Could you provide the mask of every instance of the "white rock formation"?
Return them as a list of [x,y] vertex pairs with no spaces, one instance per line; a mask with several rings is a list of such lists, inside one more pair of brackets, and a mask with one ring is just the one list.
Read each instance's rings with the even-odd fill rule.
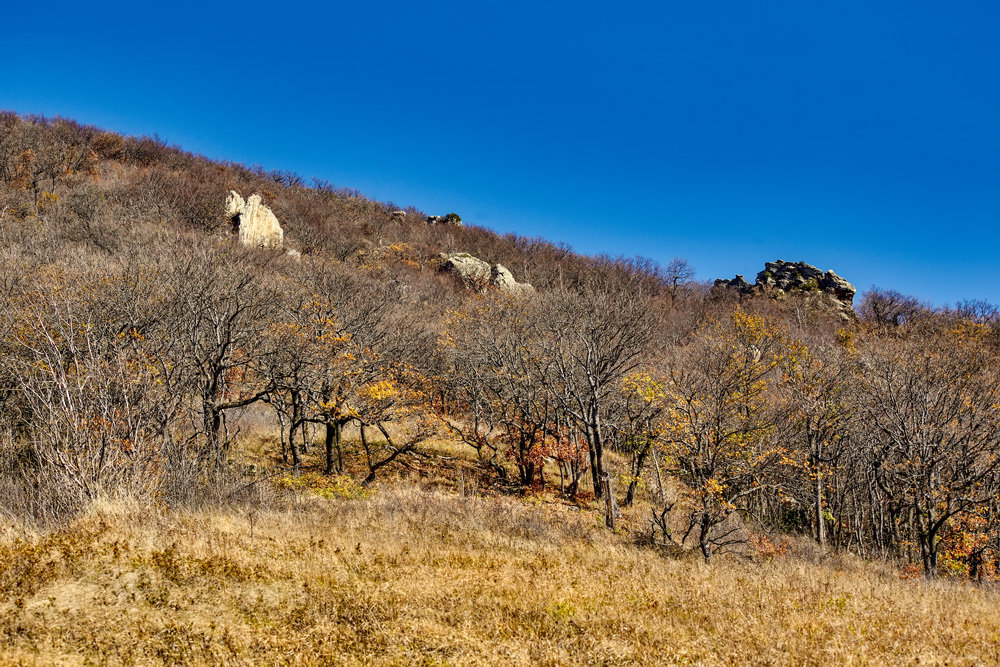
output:
[[238,230],[239,240],[241,244],[254,247],[279,248],[283,247],[283,231],[278,220],[272,211],[262,203],[261,197],[257,194],[252,194],[245,202],[240,194],[235,191],[231,191],[225,203],[226,215],[232,222],[234,229]]

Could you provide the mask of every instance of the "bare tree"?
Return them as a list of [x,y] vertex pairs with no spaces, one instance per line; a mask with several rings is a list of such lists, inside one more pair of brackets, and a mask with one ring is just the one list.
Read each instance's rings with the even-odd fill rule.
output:
[[716,549],[741,542],[738,526],[731,521],[737,514],[748,514],[756,497],[780,488],[782,467],[789,453],[776,436],[776,426],[782,422],[770,397],[769,387],[773,383],[784,343],[784,332],[760,316],[737,311],[726,320],[708,323],[688,345],[677,351],[668,359],[663,391],[664,403],[669,414],[664,425],[663,439],[667,452],[675,462],[674,472],[688,488],[688,527],[682,543],[693,533],[705,559],[710,559]]
[[260,274],[259,255],[243,252],[233,247],[198,248],[185,256],[179,257],[167,277],[169,312],[164,313],[165,323],[177,341],[173,363],[183,367],[192,391],[197,397],[198,414],[195,422],[204,439],[202,457],[217,464],[223,460],[229,442],[223,432],[225,411],[246,406],[264,398],[272,388],[258,378],[248,375],[264,329],[272,319],[278,298],[268,290]]
[[856,397],[870,447],[874,481],[882,491],[909,512],[910,524],[918,541],[925,574],[931,578],[937,574],[941,532],[951,518],[988,504],[995,496],[1000,448],[1000,389],[997,382],[996,361],[982,341],[982,330],[962,326],[924,335],[918,332],[901,337],[881,336],[868,341],[859,355],[858,372],[861,383]]
[[783,374],[782,388],[786,391],[791,410],[791,417],[795,435],[801,439],[808,459],[808,475],[812,484],[808,505],[812,505],[816,542],[825,546],[827,539],[827,517],[829,513],[824,504],[826,490],[825,471],[840,458],[848,441],[846,437],[853,414],[848,389],[850,385],[849,371],[843,349],[835,346],[818,344],[809,349],[801,341],[793,341],[781,359]]
[[693,282],[695,275],[695,271],[685,259],[674,257],[664,268],[664,272],[668,287],[669,292],[671,299],[675,299],[681,289]]
[[583,434],[588,444],[595,497],[602,497],[603,491],[600,480],[605,471],[605,424],[621,379],[639,367],[655,332],[660,312],[648,288],[637,279],[609,281],[592,285],[583,293],[558,291],[543,295],[539,325],[544,335],[542,346],[551,362],[546,376],[550,391],[561,403],[560,409],[571,418]]
[[502,442],[518,469],[521,484],[531,485],[543,466],[544,446],[557,430],[556,401],[544,379],[550,362],[540,344],[537,307],[524,299],[494,292],[474,299],[463,309],[454,311],[449,319],[444,346],[452,362],[450,377],[452,392],[465,408],[461,420],[442,413],[442,419],[451,431],[477,450],[481,460],[503,476],[503,469],[497,464],[498,442]]

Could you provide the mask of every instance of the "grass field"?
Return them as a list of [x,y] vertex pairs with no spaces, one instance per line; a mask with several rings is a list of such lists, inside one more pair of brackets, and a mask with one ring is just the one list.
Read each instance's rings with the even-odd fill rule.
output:
[[183,664],[660,664],[995,664],[1000,662],[1000,594],[964,585],[903,580],[891,569],[842,558],[823,560],[792,555],[754,562],[722,558],[708,565],[693,557],[660,554],[626,534],[614,535],[601,528],[598,512],[536,499],[466,496],[415,481],[396,480],[361,498],[337,491],[329,500],[308,492],[289,494],[262,509],[241,508],[182,512],[136,506],[120,501],[101,504],[62,530],[40,534],[7,526],[0,535],[0,662],[46,664],[178,663]]

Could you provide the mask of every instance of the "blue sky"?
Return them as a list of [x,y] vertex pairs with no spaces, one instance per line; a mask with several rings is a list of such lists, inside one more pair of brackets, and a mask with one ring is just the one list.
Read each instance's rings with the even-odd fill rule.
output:
[[755,273],[770,259],[802,260],[837,271],[863,290],[875,285],[911,293],[939,305],[970,297],[1000,303],[1000,39],[998,2],[744,1],[575,3],[485,0],[477,2],[231,3],[14,3],[4,9],[5,38],[0,55],[0,107],[27,113],[61,115],[126,133],[153,134],[209,157],[289,169],[435,214],[457,211],[467,222],[566,242],[581,252],[687,258],[701,280]]

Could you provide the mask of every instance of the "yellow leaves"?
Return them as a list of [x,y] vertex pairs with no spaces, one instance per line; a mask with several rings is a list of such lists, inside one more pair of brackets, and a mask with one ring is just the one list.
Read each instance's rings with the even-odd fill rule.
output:
[[755,314],[751,314],[747,313],[740,308],[736,308],[732,315],[732,320],[738,334],[749,339],[759,339],[763,337],[767,329],[767,324],[763,317]]
[[636,396],[648,403],[656,401],[662,401],[667,399],[667,394],[663,382],[656,380],[648,372],[637,372],[633,374],[625,377],[622,381],[622,391],[627,394]]
[[750,354],[754,362],[773,364],[777,359],[769,359],[765,352],[770,348],[785,341],[787,335],[783,327],[776,323],[771,322],[762,316],[748,313],[737,307],[732,314],[733,331],[736,343]]
[[420,268],[417,252],[413,246],[408,243],[398,242],[386,247],[384,251],[388,259],[402,264],[410,268],[416,269]]
[[721,496],[723,492],[728,486],[723,484],[713,478],[708,478],[703,485],[703,491],[707,494],[714,496]]
[[42,192],[38,200],[38,207],[40,211],[44,211],[53,207],[58,202],[59,198],[57,194],[50,192]]
[[127,331],[119,332],[116,337],[120,341],[130,340],[136,342],[142,342],[146,340],[145,335],[136,329],[132,328]]
[[363,395],[370,400],[377,401],[382,401],[394,398],[398,396],[400,391],[395,382],[391,380],[381,380],[369,384],[364,387],[362,391]]
[[856,352],[856,341],[854,332],[845,328],[837,329],[835,341],[837,345],[846,351],[851,352]]
[[981,342],[987,337],[990,331],[989,327],[983,324],[966,320],[960,320],[955,326],[948,330],[946,334],[954,344],[961,345],[968,343]]
[[791,456],[787,453],[783,453],[780,459],[780,464],[783,466],[795,468],[799,468],[803,467],[802,463]]

